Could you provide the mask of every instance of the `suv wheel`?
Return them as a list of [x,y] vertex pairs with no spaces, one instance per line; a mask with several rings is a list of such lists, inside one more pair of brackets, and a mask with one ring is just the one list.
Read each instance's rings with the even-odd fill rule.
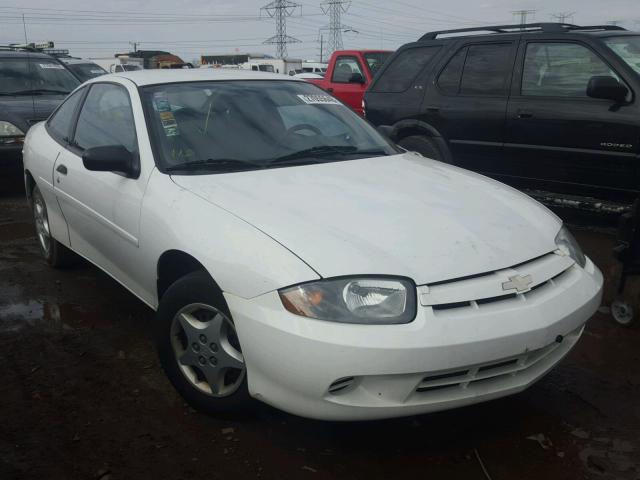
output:
[[156,341],[161,364],[171,383],[190,405],[199,410],[211,414],[238,413],[246,409],[250,401],[246,377],[246,367],[234,324],[223,296],[213,280],[206,272],[198,271],[187,275],[174,283],[166,292],[161,299],[156,318]]
[[444,161],[444,157],[441,152],[435,141],[434,141],[428,137],[415,135],[417,136],[409,136],[401,139],[397,144],[409,151],[415,151],[427,158],[440,161]]
[[69,266],[73,264],[77,261],[77,256],[70,250],[51,236],[48,214],[46,203],[40,191],[38,186],[35,186],[32,193],[32,210],[38,243],[42,254],[49,265],[55,268],[60,268]]

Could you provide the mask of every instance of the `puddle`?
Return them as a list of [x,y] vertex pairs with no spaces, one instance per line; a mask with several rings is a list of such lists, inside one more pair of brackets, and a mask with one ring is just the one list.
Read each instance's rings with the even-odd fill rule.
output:
[[35,236],[34,227],[32,223],[20,222],[22,223],[12,223],[0,225],[0,241],[4,241],[22,239]]
[[54,303],[45,303],[32,300],[28,302],[16,303],[0,306],[0,332],[17,332],[27,327],[41,327],[52,330],[70,330],[74,329],[74,324],[82,323],[75,314],[82,313],[79,307],[67,304],[60,306]]

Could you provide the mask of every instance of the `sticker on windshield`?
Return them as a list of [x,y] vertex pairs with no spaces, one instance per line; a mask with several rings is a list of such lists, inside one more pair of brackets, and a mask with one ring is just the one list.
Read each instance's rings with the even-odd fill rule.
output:
[[172,112],[171,104],[164,93],[159,92],[154,94],[153,101],[154,105],[159,117],[166,137],[173,137],[179,135],[178,126],[175,118]]
[[64,70],[65,67],[63,65],[55,64],[49,63],[51,64],[39,64],[39,67],[43,69],[59,69]]
[[340,102],[334,98],[328,95],[316,94],[318,95],[298,95],[299,98],[307,104],[339,105],[340,105]]
[[90,70],[90,73],[93,74],[101,74],[106,73],[102,70],[99,70],[95,69],[94,70]]

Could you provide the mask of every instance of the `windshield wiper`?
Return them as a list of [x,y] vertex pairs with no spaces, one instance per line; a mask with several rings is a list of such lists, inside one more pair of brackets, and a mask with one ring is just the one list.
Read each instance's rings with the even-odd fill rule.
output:
[[[325,156],[332,156],[336,155],[340,156],[361,155],[390,155],[383,149],[379,149],[361,150],[354,146],[318,146],[303,150],[279,157],[272,160],[267,165],[280,165],[293,163],[305,158],[319,158]],[[304,162],[307,163],[320,163],[315,161]]]
[[208,159],[204,160],[192,161],[170,166],[165,168],[165,171],[169,172],[184,171],[196,171],[200,170],[215,171],[231,171],[257,169],[262,168],[261,164],[252,163],[252,162],[233,159]]
[[30,90],[25,90],[7,93],[7,95],[14,95],[18,96],[25,95],[36,95],[53,94],[68,95],[69,91],[58,90],[52,89],[32,89]]

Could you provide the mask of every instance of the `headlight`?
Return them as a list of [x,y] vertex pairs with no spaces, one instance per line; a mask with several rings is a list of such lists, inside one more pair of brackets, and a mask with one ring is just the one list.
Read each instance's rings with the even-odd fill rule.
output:
[[379,277],[361,277],[357,278],[336,278],[290,287],[279,291],[283,306],[293,314],[321,320],[354,324],[403,324],[412,322],[416,314],[416,288],[411,280]]
[[11,123],[6,121],[0,121],[0,137],[17,137],[26,135],[18,127]]
[[573,236],[564,225],[556,237],[555,242],[561,252],[575,260],[576,263],[582,267],[586,266],[586,258],[581,248]]

